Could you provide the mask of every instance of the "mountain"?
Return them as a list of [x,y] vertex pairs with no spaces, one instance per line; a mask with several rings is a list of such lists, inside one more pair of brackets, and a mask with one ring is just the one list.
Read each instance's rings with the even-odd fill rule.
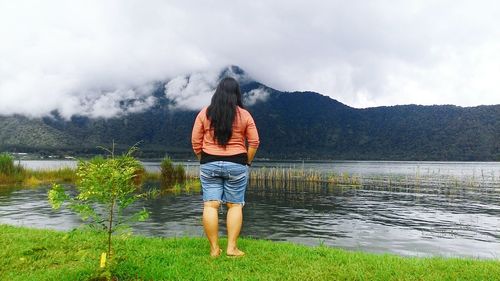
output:
[[[356,109],[314,92],[284,92],[273,89],[249,78],[240,68],[232,66],[222,72],[220,76],[235,75],[239,78],[247,107],[254,117],[262,141],[257,157],[280,159],[336,159],[367,160],[429,160],[458,161],[500,161],[500,105],[469,107],[460,107],[451,105],[433,106],[410,105]],[[107,119],[94,119],[83,116],[74,116],[69,120],[62,119],[56,111],[51,116],[39,119],[31,119],[21,116],[0,116],[0,151],[41,152],[47,154],[93,154],[101,152],[96,146],[110,146],[113,141],[122,149],[139,142],[143,157],[161,157],[168,154],[174,157],[193,157],[190,142],[191,127],[198,110],[176,108],[177,101],[164,94],[167,82],[159,82],[153,94],[157,99],[155,105],[145,111]]]

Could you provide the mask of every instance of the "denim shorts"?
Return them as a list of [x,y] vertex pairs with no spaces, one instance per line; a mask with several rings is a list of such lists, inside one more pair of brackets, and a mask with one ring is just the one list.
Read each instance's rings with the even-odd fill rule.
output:
[[245,193],[248,181],[248,167],[245,165],[224,161],[215,161],[200,165],[200,177],[204,201],[211,201],[213,200],[225,203],[236,203],[244,205],[245,201]]

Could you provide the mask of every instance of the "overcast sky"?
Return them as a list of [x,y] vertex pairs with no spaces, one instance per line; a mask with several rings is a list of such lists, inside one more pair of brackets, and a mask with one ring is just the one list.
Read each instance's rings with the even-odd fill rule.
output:
[[[119,99],[138,98],[128,111],[140,111],[154,103],[150,93],[152,81],[167,80],[189,73],[200,73],[201,77],[214,77],[213,73],[230,64],[241,66],[253,78],[271,87],[281,90],[315,91],[355,107],[403,104],[453,104],[465,106],[500,103],[500,5],[498,1],[410,1],[364,1],[293,1],[289,0],[215,1],[88,1],[44,1],[0,0],[0,114],[20,113],[39,117],[57,108],[66,118],[75,113],[108,117],[124,112],[118,105]],[[201,95],[209,95],[210,91],[202,87]],[[212,85],[214,81],[205,81],[205,85]]]

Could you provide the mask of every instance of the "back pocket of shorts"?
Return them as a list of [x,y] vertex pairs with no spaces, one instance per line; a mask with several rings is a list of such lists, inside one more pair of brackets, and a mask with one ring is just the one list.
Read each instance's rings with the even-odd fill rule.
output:
[[247,176],[247,167],[243,165],[242,164],[240,169],[240,167],[236,168],[232,168],[232,169],[228,171],[228,176],[229,180],[234,181],[238,181],[246,178]]

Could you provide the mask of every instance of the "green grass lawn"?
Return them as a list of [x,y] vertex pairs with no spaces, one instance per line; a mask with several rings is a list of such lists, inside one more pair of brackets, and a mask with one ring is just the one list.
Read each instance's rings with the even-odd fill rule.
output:
[[[112,275],[119,280],[500,280],[500,261],[486,260],[433,258],[409,258],[392,255],[379,255],[360,252],[353,252],[327,247],[311,247],[253,239],[240,239],[240,248],[248,254],[242,258],[230,258],[223,255],[218,258],[210,258],[208,254],[208,242],[203,238],[150,238],[138,236],[116,236],[114,244],[115,253],[111,270]],[[88,280],[98,277],[102,272],[99,268],[99,255],[106,249],[104,235],[81,231],[63,232],[48,230],[41,230],[0,225],[0,280]],[[223,246],[227,241],[221,240]]]

